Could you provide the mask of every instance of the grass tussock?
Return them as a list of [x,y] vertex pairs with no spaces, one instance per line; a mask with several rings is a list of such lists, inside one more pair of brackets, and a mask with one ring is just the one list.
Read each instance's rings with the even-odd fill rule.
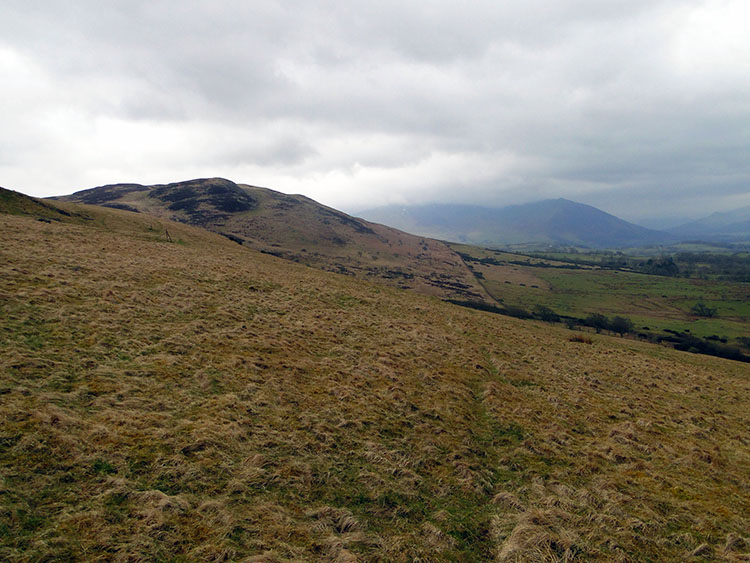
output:
[[457,307],[425,297],[314,270],[249,251],[225,238],[169,223],[170,243],[146,216],[97,209],[86,224],[47,223],[23,216],[0,215],[0,560],[483,561],[587,561],[744,560],[750,551],[750,446],[747,402],[750,380],[745,365],[603,336],[592,346],[572,346],[565,330]]
[[568,341],[572,342],[589,344],[593,344],[593,342],[591,338],[587,336],[583,335],[579,335],[577,334],[570,337]]

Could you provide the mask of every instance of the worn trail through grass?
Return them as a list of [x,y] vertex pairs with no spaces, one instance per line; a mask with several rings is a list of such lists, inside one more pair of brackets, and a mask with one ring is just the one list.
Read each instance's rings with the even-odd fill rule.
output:
[[591,344],[570,341],[566,330],[451,306],[435,299],[322,272],[249,251],[221,237],[180,225],[169,225],[172,244],[144,216],[98,209],[88,223],[40,222],[28,217],[0,215],[0,558],[11,561],[60,560],[433,561],[678,560],[697,550],[705,560],[741,560],[749,550],[750,504],[749,374],[745,365],[592,334]]

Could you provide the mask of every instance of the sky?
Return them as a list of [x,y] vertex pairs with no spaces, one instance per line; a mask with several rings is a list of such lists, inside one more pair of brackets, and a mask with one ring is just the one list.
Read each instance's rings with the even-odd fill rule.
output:
[[750,3],[745,0],[584,0],[422,1],[108,0],[3,0],[0,11],[0,186],[36,196],[61,195],[100,185],[124,182],[152,184],[215,176],[301,195],[350,212],[388,204],[461,203],[500,206],[560,197],[591,204],[624,218],[642,222],[697,217],[750,204]]

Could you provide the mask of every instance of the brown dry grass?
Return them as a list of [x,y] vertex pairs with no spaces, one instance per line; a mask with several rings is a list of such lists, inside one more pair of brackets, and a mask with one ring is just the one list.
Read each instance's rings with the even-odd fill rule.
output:
[[498,284],[508,284],[521,286],[525,286],[529,288],[535,287],[543,290],[549,290],[550,286],[547,282],[535,274],[532,268],[510,264],[506,265],[493,265],[473,264],[474,270],[482,274],[487,281],[492,283],[499,288],[498,293],[501,295],[506,288]]
[[587,336],[577,334],[572,336],[567,339],[571,342],[576,342],[580,343],[593,344],[593,342],[591,338]]
[[[750,550],[750,416],[747,406],[750,378],[745,364],[684,354],[635,342],[596,336],[589,347],[568,341],[568,331],[457,307],[429,298],[322,272],[251,252],[222,238],[181,225],[150,223],[148,218],[111,210],[88,210],[93,217],[86,225],[38,222],[32,218],[0,215],[0,290],[2,354],[0,366],[0,558],[12,561],[43,560],[453,561],[569,561],[744,560]],[[167,225],[175,243],[166,243],[162,229]]]

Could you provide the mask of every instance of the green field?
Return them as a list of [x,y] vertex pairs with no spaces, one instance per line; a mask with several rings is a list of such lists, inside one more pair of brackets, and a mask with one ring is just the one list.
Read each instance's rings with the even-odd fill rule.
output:
[[[531,310],[537,305],[545,305],[561,315],[583,318],[592,313],[601,313],[608,316],[618,315],[630,318],[638,329],[688,331],[699,337],[716,335],[730,340],[750,336],[750,284],[744,283],[678,278],[607,269],[563,267],[564,263],[530,257],[528,266],[524,264],[525,256],[455,245],[454,249],[479,259],[493,258],[497,263],[483,263],[468,261],[490,294],[504,304]],[[709,318],[699,317],[691,313],[691,309],[699,301],[716,310],[716,316]]]

